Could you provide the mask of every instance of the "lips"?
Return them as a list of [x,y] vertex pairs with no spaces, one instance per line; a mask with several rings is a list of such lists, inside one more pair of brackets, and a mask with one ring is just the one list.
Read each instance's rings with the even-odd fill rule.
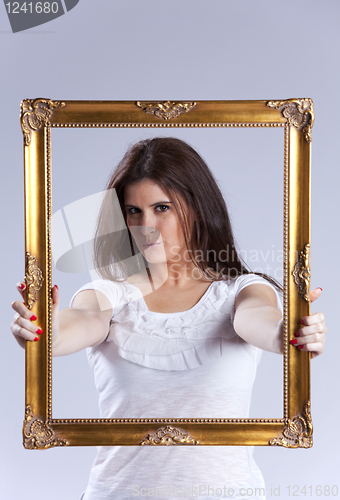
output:
[[156,242],[152,243],[146,243],[142,245],[144,249],[154,248],[162,244],[160,243],[162,242]]

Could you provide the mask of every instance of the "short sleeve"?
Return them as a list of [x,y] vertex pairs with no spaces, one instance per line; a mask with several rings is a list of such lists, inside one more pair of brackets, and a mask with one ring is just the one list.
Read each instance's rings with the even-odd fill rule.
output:
[[98,291],[102,293],[106,296],[110,303],[112,307],[114,316],[117,309],[122,303],[124,299],[124,291],[122,283],[105,280],[96,280],[81,287],[72,297],[70,301],[70,306],[71,308],[74,298],[82,291],[89,290],[93,290]]
[[[282,313],[283,309],[282,308],[282,304],[278,293],[274,286],[270,282],[264,278],[255,274],[246,274],[242,275],[235,279],[234,284],[234,289],[233,289],[235,300],[239,293],[245,288],[250,285],[257,284],[262,284],[271,287],[275,293],[277,300],[277,307]],[[232,323],[234,320],[235,307],[231,312],[231,317]]]

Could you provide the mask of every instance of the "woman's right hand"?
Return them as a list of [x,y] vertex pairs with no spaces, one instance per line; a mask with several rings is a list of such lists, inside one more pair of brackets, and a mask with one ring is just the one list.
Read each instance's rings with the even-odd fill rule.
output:
[[[39,319],[28,309],[22,301],[17,300],[12,303],[12,307],[16,313],[14,316],[13,321],[10,327],[11,331],[18,343],[23,348],[25,348],[25,341],[38,341],[40,336],[44,333],[39,323]],[[60,300],[57,286],[52,287],[53,311],[53,341],[57,337],[59,329],[59,308]],[[26,286],[25,282],[21,282],[17,284],[17,288],[23,299],[25,294]]]

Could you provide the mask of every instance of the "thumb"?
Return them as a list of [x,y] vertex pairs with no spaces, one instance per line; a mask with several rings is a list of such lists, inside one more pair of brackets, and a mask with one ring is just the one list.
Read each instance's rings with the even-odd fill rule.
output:
[[53,302],[53,311],[58,311],[59,309],[60,301],[60,297],[58,287],[57,285],[54,285],[52,289],[51,294]]
[[24,302],[25,302],[26,292],[27,287],[26,286],[26,282],[24,280],[16,284],[17,289],[19,292]]
[[322,292],[322,288],[319,287],[314,290],[310,292],[310,302],[314,302],[317,298],[319,298]]

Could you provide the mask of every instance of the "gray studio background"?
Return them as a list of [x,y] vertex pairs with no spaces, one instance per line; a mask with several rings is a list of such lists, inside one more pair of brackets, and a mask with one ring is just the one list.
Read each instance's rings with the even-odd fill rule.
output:
[[[340,6],[337,0],[209,0],[124,0],[100,1],[80,0],[79,4],[67,14],[47,24],[16,34],[11,33],[4,6],[0,4],[1,90],[2,101],[1,138],[1,224],[3,351],[1,367],[1,430],[0,497],[8,499],[45,500],[78,499],[85,486],[96,448],[54,449],[42,452],[23,450],[21,433],[24,410],[24,353],[10,336],[9,325],[12,320],[11,301],[17,298],[15,284],[24,274],[23,183],[22,135],[19,124],[20,101],[25,98],[47,97],[57,100],[167,100],[284,99],[292,97],[310,97],[314,100],[316,119],[313,130],[312,165],[312,287],[323,287],[323,294],[311,310],[325,312],[329,330],[325,354],[312,362],[312,412],[314,428],[314,446],[309,451],[262,447],[255,449],[255,458],[263,473],[267,486],[267,497],[288,498],[294,486],[338,486],[338,456],[334,425],[339,406],[338,379],[337,282],[339,278],[335,253],[340,244],[337,228],[339,175],[337,158],[339,102],[339,34]],[[279,226],[281,218],[282,134],[280,130],[211,130],[175,132],[196,147],[214,171],[228,202],[240,247],[248,251],[271,252],[266,261],[255,265],[264,268],[269,261],[275,272],[282,238]],[[150,135],[149,131],[115,131],[53,130],[53,211],[101,190],[108,174],[124,152],[127,144]],[[96,396],[85,353],[54,360],[54,417],[92,417],[97,415]],[[256,417],[279,417],[282,405],[280,357],[265,354],[260,367],[251,413]],[[87,275],[68,275],[55,271],[54,276],[66,307],[73,291],[90,279]],[[163,129],[155,135],[176,135]]]

